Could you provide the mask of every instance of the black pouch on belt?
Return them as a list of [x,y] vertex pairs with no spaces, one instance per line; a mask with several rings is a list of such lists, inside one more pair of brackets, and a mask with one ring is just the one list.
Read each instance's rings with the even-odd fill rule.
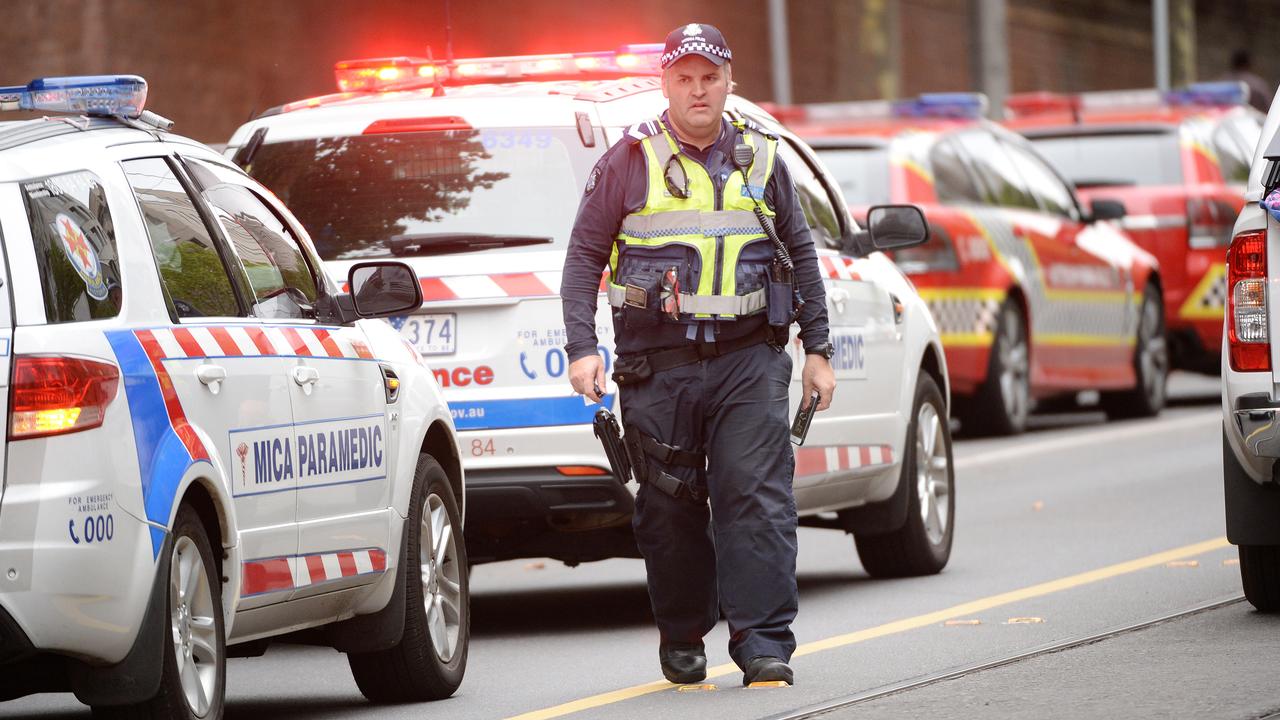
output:
[[790,325],[794,317],[794,310],[793,273],[779,262],[775,262],[770,266],[766,279],[766,310],[768,325],[775,327],[786,327]]
[[661,312],[660,285],[662,277],[660,273],[655,275],[635,277],[626,283],[624,301],[621,310],[626,327],[630,329],[641,329],[653,327],[661,321]]
[[647,379],[654,373],[646,355],[627,355],[619,358],[615,366],[612,378],[620,386],[638,383]]

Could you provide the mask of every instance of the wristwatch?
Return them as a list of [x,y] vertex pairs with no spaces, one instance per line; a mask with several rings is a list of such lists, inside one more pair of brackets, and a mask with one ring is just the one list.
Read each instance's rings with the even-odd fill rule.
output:
[[827,342],[805,350],[805,354],[819,355],[828,360],[832,358],[835,352],[835,347],[829,342]]

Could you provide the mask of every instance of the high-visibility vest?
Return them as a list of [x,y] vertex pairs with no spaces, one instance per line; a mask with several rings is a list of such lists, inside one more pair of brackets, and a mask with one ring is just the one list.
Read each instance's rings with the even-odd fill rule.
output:
[[[773,261],[773,248],[753,210],[758,205],[771,222],[775,212],[764,203],[764,193],[776,159],[777,139],[733,120],[733,126],[753,151],[753,161],[745,175],[735,167],[722,184],[710,176],[704,165],[680,153],[677,141],[660,120],[640,125],[658,131],[637,141],[646,159],[648,183],[645,205],[624,217],[610,259],[609,301],[615,308],[635,303],[637,288],[653,288],[670,268],[677,267],[680,286],[678,294],[679,322],[690,322],[712,318],[727,319],[755,314],[766,310],[766,273]],[[688,180],[688,199],[680,198],[669,192],[666,181],[668,162],[679,162]],[[633,303],[627,303],[629,284],[632,288]]]

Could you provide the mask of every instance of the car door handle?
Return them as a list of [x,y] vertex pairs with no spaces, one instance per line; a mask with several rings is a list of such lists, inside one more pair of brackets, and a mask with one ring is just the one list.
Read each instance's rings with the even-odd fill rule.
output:
[[201,364],[196,368],[195,373],[198,380],[207,387],[211,394],[217,395],[220,391],[220,385],[226,379],[227,375],[225,368],[219,365],[213,364]]
[[827,289],[827,296],[834,308],[836,313],[843,314],[845,310],[845,305],[850,295],[849,291],[843,288],[836,287]]
[[306,366],[298,366],[293,368],[291,372],[294,382],[302,388],[305,394],[309,395],[320,376],[318,371],[314,367]]

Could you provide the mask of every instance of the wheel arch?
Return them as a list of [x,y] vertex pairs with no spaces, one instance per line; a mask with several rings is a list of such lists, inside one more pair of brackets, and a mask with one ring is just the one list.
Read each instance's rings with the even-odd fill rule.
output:
[[422,452],[429,454],[439,462],[447,476],[459,510],[459,516],[465,520],[465,495],[464,478],[455,437],[446,423],[438,420],[431,424],[424,437],[421,447]]
[[[224,567],[226,557],[225,546],[228,538],[234,539],[234,533],[230,528],[230,519],[211,487],[211,480],[204,477],[198,477],[191,482],[184,491],[181,499],[177,506],[190,505],[197,515],[207,534],[210,545],[215,551],[214,559],[220,578],[230,578]],[[228,580],[223,580],[224,586]]]

